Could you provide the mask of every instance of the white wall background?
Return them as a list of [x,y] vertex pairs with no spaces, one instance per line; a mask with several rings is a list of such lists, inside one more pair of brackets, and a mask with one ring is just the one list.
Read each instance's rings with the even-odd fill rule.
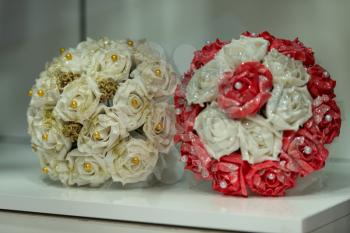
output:
[[[317,59],[320,64],[327,68],[337,81],[337,99],[343,111],[343,124],[341,136],[331,147],[331,153],[344,158],[349,157],[350,146],[347,142],[350,137],[350,127],[347,122],[350,111],[350,76],[348,71],[350,67],[349,57],[350,49],[350,14],[350,0],[299,0],[289,1],[267,0],[263,1],[255,0],[138,0],[105,0],[97,1],[87,0],[87,35],[95,38],[103,36],[108,36],[115,39],[130,38],[146,38],[162,46],[167,54],[177,66],[181,73],[188,65],[192,55],[190,50],[184,51],[178,48],[199,48],[208,40],[213,40],[218,37],[227,40],[237,36],[242,32],[247,30],[257,32],[268,30],[277,36],[288,38],[293,38],[297,36],[307,45],[313,47]],[[16,137],[26,137],[26,128],[25,113],[28,102],[27,91],[44,66],[45,62],[57,53],[59,47],[66,46],[74,46],[78,41],[79,33],[78,10],[78,1],[70,1],[36,0],[32,1],[10,0],[0,0],[0,135]]]

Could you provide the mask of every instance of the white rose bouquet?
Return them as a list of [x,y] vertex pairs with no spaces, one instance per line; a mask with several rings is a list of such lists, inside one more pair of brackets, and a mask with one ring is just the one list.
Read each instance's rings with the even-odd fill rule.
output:
[[[144,40],[137,41],[125,40],[114,41],[105,38],[97,41],[90,39],[79,44],[76,48],[60,49],[60,56],[55,58],[48,64],[29,92],[31,99],[27,113],[28,131],[31,137],[32,147],[37,154],[42,168],[42,172],[48,175],[51,179],[59,180],[66,185],[83,185],[98,186],[110,180],[124,184],[148,181],[154,177],[163,182],[168,183],[176,181],[181,175],[175,171],[177,151],[173,147],[173,138],[175,134],[175,113],[172,105],[168,105],[168,98],[174,94],[177,84],[176,73],[170,64],[166,61]],[[172,174],[176,177],[163,178],[161,174]]]

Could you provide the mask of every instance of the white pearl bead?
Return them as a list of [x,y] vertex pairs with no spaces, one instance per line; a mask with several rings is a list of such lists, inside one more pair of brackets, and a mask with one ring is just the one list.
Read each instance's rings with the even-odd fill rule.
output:
[[221,186],[219,187],[223,189],[227,188],[227,185],[226,181],[220,181],[219,186]]
[[303,151],[304,153],[309,155],[310,153],[311,155],[312,149],[312,148],[308,146],[305,146]]
[[181,161],[183,162],[187,162],[188,158],[185,154],[184,156],[181,157]]
[[274,180],[276,176],[274,175],[276,174],[271,173],[269,174],[268,174],[267,178],[270,180]]
[[180,108],[177,108],[175,111],[176,116],[177,115],[180,115],[182,111]]
[[324,71],[323,74],[324,77],[327,78],[330,76],[328,72],[326,71]]
[[240,90],[242,87],[242,83],[238,81],[238,83],[237,81],[234,85],[234,87],[236,90]]
[[325,117],[325,120],[329,122],[331,122],[333,119],[331,115],[327,114]]

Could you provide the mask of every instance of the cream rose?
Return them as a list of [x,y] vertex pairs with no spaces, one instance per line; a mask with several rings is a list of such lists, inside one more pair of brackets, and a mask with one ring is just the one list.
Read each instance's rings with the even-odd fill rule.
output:
[[72,185],[76,184],[79,186],[84,185],[97,186],[103,183],[110,178],[110,176],[106,168],[105,162],[103,156],[99,154],[89,154],[80,152],[77,148],[68,153],[66,160],[68,161],[68,167],[70,171],[68,182],[68,185]]
[[32,96],[30,103],[30,106],[40,107],[45,105],[45,106],[49,107],[49,106],[53,107],[56,103],[59,98],[60,95],[59,90],[56,83],[56,80],[49,76],[48,71],[44,71],[39,74],[40,75],[39,79],[36,79],[35,84],[31,90]]
[[68,179],[69,175],[69,170],[66,161],[56,160],[52,154],[50,154],[50,151],[37,151],[36,155],[37,154],[41,168],[43,173],[48,175],[52,180],[60,180],[62,183],[67,184]]
[[150,114],[149,114],[143,127],[143,129],[148,139],[154,143],[159,152],[167,153],[173,144],[173,138],[176,132],[175,125],[175,113],[174,108],[165,102],[154,104]]
[[55,73],[59,71],[60,72],[66,73],[71,72],[80,74],[84,72],[89,65],[91,64],[90,53],[83,52],[80,50],[70,48],[62,52],[61,55],[53,59],[51,63],[48,64],[47,69],[49,73]]
[[40,114],[45,115],[36,119],[34,118],[29,127],[31,130],[31,138],[33,147],[40,151],[44,152],[48,156],[58,160],[63,160],[71,147],[71,140],[63,135],[63,127],[61,122],[53,117],[51,111],[47,111]]
[[131,66],[131,55],[128,49],[126,44],[121,44],[113,42],[109,42],[112,44],[107,48],[109,49],[100,48],[92,55],[91,60],[91,67],[90,65],[88,73],[95,73],[95,77],[111,78],[114,80],[119,82],[128,79]]
[[147,94],[147,92],[143,84],[140,80],[132,79],[128,80],[119,87],[113,100],[113,105],[114,111],[125,112],[127,122],[126,127],[128,131],[134,130],[138,128],[143,125],[148,114],[150,110],[149,108],[150,104],[150,98]]
[[271,122],[276,130],[298,130],[299,126],[303,125],[312,115],[312,99],[306,87],[285,87],[281,85],[275,85],[273,90],[272,95],[267,104],[266,109],[266,115],[269,122]]
[[173,94],[175,90],[177,82],[176,78],[176,74],[173,68],[166,61],[162,60],[147,60],[138,65],[135,70],[131,73],[131,77],[142,80],[149,94],[156,98],[169,96]]
[[258,163],[267,160],[277,160],[282,144],[282,132],[274,130],[272,126],[266,119],[259,115],[255,115],[257,116],[247,118],[242,120],[242,126],[239,133],[241,154],[242,154],[242,159],[247,161],[252,164]]
[[158,153],[154,146],[151,142],[140,139],[133,138],[129,137],[130,138],[125,139],[119,144],[115,146],[112,150],[107,153],[106,160],[106,164],[114,182],[115,181],[122,182],[122,184],[133,183],[146,180],[148,176],[152,173],[158,159]]
[[103,107],[99,113],[92,117],[92,119],[86,121],[81,131],[77,142],[79,152],[92,153],[98,153],[103,154],[109,150],[120,140],[128,136],[128,133],[125,127],[126,123],[125,122],[126,116],[121,112],[115,112],[110,109],[111,108]]
[[270,70],[273,76],[273,80],[275,84],[281,84],[285,86],[303,86],[307,83],[310,78],[310,76],[304,67],[302,62],[289,57],[280,53],[275,49],[273,49],[265,56],[263,64]]
[[216,159],[218,159],[224,155],[226,155],[239,149],[239,142],[238,133],[240,125],[238,121],[235,121],[230,118],[215,105],[217,104],[213,104],[209,106],[198,115],[195,121],[194,128],[198,134],[205,147],[211,156],[212,156]]
[[73,121],[77,122],[82,123],[92,115],[94,114],[96,110],[99,105],[100,99],[101,94],[94,80],[84,76],[70,83],[65,87],[63,92],[54,109],[54,115],[65,121]]

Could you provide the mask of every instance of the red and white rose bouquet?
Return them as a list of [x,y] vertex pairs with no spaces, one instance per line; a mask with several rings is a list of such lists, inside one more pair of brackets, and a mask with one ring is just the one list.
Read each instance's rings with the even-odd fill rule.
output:
[[174,100],[176,111],[177,133],[174,140],[181,144],[181,159],[186,163],[185,167],[195,173],[197,177],[212,181],[213,190],[229,195],[248,196],[248,189],[257,194],[267,196],[285,196],[285,191],[295,186],[296,179],[307,175],[324,167],[328,154],[326,144],[330,144],[339,135],[341,122],[340,110],[335,101],[334,87],[336,83],[325,69],[315,62],[313,51],[297,39],[291,40],[277,38],[267,32],[257,34],[246,32],[237,40],[227,41],[217,40],[204,46],[201,50],[195,52],[190,68],[176,89]]

